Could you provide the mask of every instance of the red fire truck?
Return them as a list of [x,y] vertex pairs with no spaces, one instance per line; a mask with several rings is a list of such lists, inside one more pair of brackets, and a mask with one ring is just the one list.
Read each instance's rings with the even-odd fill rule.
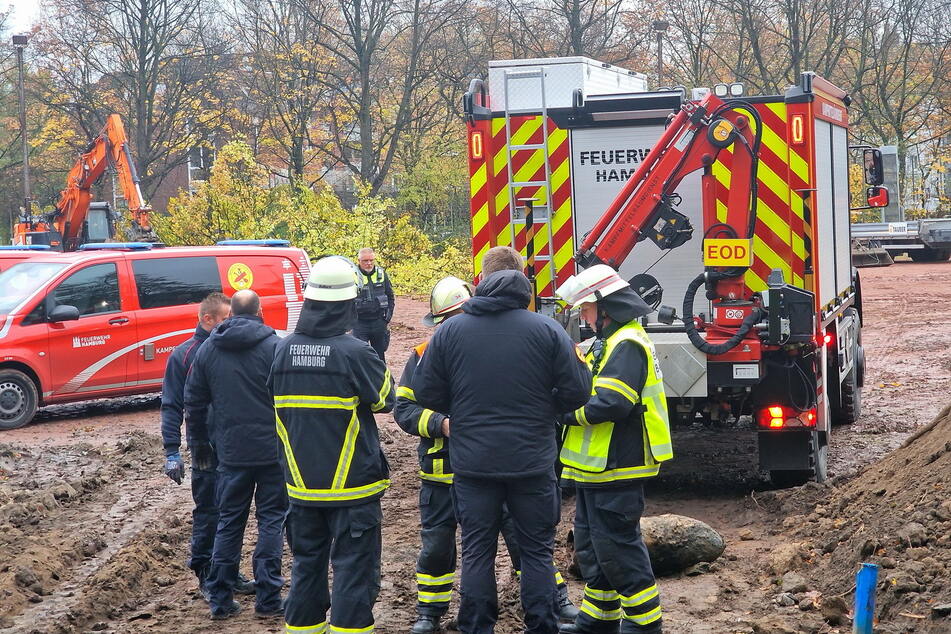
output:
[[[812,72],[780,95],[745,96],[741,84],[719,85],[712,91],[647,91],[644,76],[581,57],[489,62],[489,81],[473,80],[463,102],[467,122],[474,265],[477,275],[482,254],[492,245],[512,245],[526,255],[539,309],[572,324],[553,291],[579,268],[603,261],[617,269],[657,311],[644,321],[661,361],[672,421],[684,424],[729,424],[742,432],[747,414],[758,437],[760,465],[779,485],[824,478],[832,422],[851,423],[859,417],[865,357],[861,342],[861,287],[857,271],[850,265],[848,95]],[[869,183],[876,186],[881,157],[873,152],[867,159]],[[873,186],[869,204],[887,204],[887,191]]]
[[303,249],[289,248],[286,241],[228,241],[212,247],[154,248],[150,243],[119,243],[87,244],[74,253],[31,252],[29,257],[4,263],[0,278],[0,429],[11,429],[27,424],[42,405],[159,391],[168,357],[174,347],[192,335],[197,325],[197,304],[213,290],[230,295],[241,289],[254,289],[261,297],[265,322],[279,331],[293,331],[303,303],[303,291],[309,271],[309,260]]

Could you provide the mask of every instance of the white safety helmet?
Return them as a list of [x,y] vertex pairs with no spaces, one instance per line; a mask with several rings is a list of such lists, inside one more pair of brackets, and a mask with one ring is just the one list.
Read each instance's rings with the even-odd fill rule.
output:
[[597,264],[572,276],[556,290],[556,294],[571,306],[576,307],[584,303],[593,302],[631,286],[620,277],[616,270],[605,264]]
[[423,323],[431,327],[441,322],[446,315],[458,309],[474,295],[474,289],[471,284],[453,276],[447,276],[436,283],[431,293],[430,301],[431,311],[423,317]]
[[313,264],[304,293],[305,299],[320,301],[335,302],[351,300],[357,297],[359,286],[359,279],[357,275],[356,268],[352,261],[342,256],[328,256],[318,260]]

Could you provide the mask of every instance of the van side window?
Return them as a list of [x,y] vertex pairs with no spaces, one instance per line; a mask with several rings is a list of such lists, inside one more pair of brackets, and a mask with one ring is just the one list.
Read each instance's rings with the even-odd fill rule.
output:
[[170,257],[133,260],[132,264],[138,295],[140,307],[146,309],[199,303],[212,291],[222,291],[221,279],[215,257]]
[[115,263],[103,263],[84,268],[69,276],[50,294],[51,306],[69,305],[76,306],[81,316],[121,311],[117,268]]

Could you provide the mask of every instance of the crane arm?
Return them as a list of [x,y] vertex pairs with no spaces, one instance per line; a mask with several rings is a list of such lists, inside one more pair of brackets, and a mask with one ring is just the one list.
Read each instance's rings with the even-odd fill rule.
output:
[[[693,229],[688,218],[674,209],[680,198],[673,192],[689,173],[713,165],[720,150],[734,144],[731,184],[725,225],[743,228],[746,235],[733,237],[751,237],[755,220],[756,167],[759,141],[758,135],[751,131],[745,111],[754,117],[758,116],[753,108],[741,104],[727,103],[711,93],[698,104],[686,102],[670,123],[662,136],[590,232],[585,237],[575,258],[584,267],[603,262],[618,269],[638,241],[649,239],[662,249],[671,249],[683,244],[690,239]],[[713,178],[703,178],[704,197],[713,195]]]
[[113,114],[108,117],[105,125],[97,137],[92,140],[73,166],[67,176],[67,186],[61,192],[52,224],[62,235],[63,243],[68,250],[75,248],[89,209],[92,187],[103,174],[107,166],[112,166],[117,172],[119,184],[133,217],[133,228],[140,234],[151,234],[150,217],[151,208],[144,201],[122,121],[118,114]]

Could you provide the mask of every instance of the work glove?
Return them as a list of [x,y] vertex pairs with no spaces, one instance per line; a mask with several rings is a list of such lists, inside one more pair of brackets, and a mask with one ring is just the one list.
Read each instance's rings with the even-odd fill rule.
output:
[[193,465],[194,468],[201,471],[211,471],[214,465],[214,450],[209,444],[204,443],[194,445],[191,449]]
[[177,452],[166,456],[166,462],[165,460],[164,473],[167,476],[177,484],[181,484],[183,480],[185,471],[184,468],[184,463],[179,453]]

